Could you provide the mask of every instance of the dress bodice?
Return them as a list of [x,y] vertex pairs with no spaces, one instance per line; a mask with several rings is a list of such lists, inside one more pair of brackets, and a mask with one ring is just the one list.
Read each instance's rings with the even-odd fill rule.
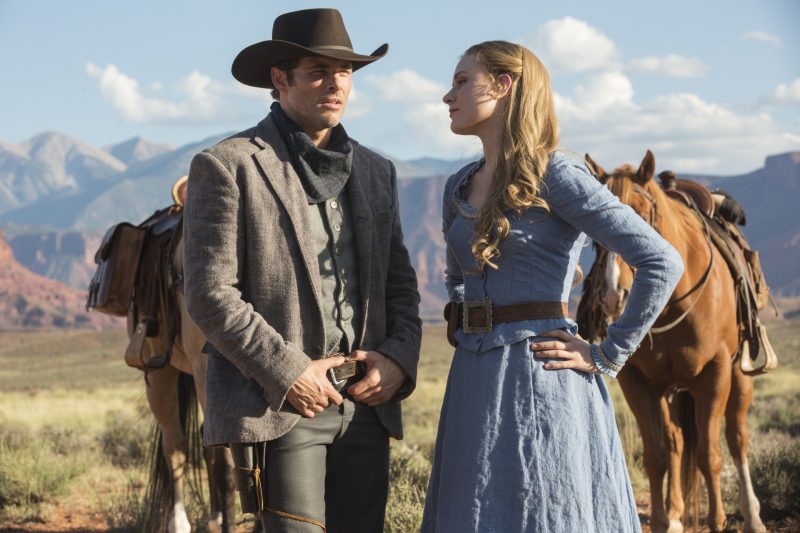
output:
[[[682,272],[682,262],[675,249],[633,211],[596,180],[581,162],[557,151],[551,156],[540,194],[550,208],[549,214],[544,208],[530,208],[519,213],[507,212],[511,232],[499,248],[500,256],[496,259],[497,269],[486,267],[477,271],[471,247],[477,211],[466,201],[466,186],[482,162],[470,163],[450,178],[445,189],[443,208],[443,227],[447,244],[446,283],[451,300],[478,300],[488,298],[497,306],[533,301],[567,301],[581,250],[588,235],[604,246],[616,252],[637,270],[627,309],[616,323],[609,326],[609,336],[601,346],[609,359],[620,364],[633,352],[666,303]],[[497,325],[491,333],[456,334],[458,340],[478,352],[553,329],[566,329],[575,334],[577,328],[575,322],[568,318],[524,321]]]

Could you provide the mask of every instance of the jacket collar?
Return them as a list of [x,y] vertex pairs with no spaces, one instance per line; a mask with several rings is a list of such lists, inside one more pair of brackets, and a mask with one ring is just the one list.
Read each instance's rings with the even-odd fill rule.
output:
[[[253,155],[267,182],[287,212],[296,241],[300,249],[305,267],[312,285],[321,320],[321,284],[318,262],[308,228],[311,226],[306,195],[299,177],[294,169],[291,156],[283,138],[271,115],[267,115],[257,126],[252,142],[262,149]],[[359,346],[363,340],[367,321],[372,264],[373,218],[370,206],[371,188],[370,168],[359,155],[361,146],[353,140],[353,169],[346,187],[354,226],[361,296],[361,330],[354,345]]]

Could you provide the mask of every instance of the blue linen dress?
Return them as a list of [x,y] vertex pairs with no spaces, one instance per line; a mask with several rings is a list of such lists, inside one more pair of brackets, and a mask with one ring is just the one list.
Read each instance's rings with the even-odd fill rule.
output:
[[[520,321],[495,325],[491,333],[455,333],[458,345],[452,362],[443,403],[421,531],[426,533],[639,532],[640,525],[608,391],[602,377],[573,370],[547,371],[530,350],[530,341],[548,330],[562,329],[574,335],[578,326],[569,318]],[[637,270],[625,313],[610,328],[601,346],[608,359],[620,366],[637,347],[667,301],[684,269],[678,253],[632,210],[589,174],[582,162],[559,152],[552,154],[541,193],[552,213],[536,208],[509,214],[510,236],[501,244],[497,270],[488,267],[477,273],[471,247],[476,210],[465,201],[463,189],[482,162],[469,164],[449,179],[444,192],[443,227],[447,244],[446,284],[452,301],[490,299],[496,307],[529,301],[567,301],[585,234],[618,253]],[[595,359],[602,372],[615,377],[614,369]]]

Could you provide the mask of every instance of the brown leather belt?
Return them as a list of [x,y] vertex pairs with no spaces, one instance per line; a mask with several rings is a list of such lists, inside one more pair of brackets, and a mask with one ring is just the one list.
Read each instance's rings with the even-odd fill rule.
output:
[[563,302],[534,301],[499,307],[494,307],[490,299],[462,302],[451,302],[446,305],[444,315],[448,323],[447,335],[451,345],[455,346],[454,332],[460,327],[467,333],[490,333],[494,324],[525,320],[549,318],[564,318],[568,316],[568,304]]

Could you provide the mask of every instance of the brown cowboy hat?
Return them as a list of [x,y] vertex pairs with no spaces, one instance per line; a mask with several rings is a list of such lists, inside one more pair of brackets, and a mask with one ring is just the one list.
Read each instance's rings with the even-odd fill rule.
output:
[[272,39],[254,44],[241,51],[234,60],[232,67],[232,75],[241,83],[251,86],[269,89],[273,88],[270,72],[271,67],[283,60],[313,56],[320,56],[348,61],[352,63],[354,71],[384,56],[388,50],[388,44],[383,44],[370,55],[361,55],[354,52],[340,12],[335,9],[308,9],[288,13],[278,16],[273,23]]

